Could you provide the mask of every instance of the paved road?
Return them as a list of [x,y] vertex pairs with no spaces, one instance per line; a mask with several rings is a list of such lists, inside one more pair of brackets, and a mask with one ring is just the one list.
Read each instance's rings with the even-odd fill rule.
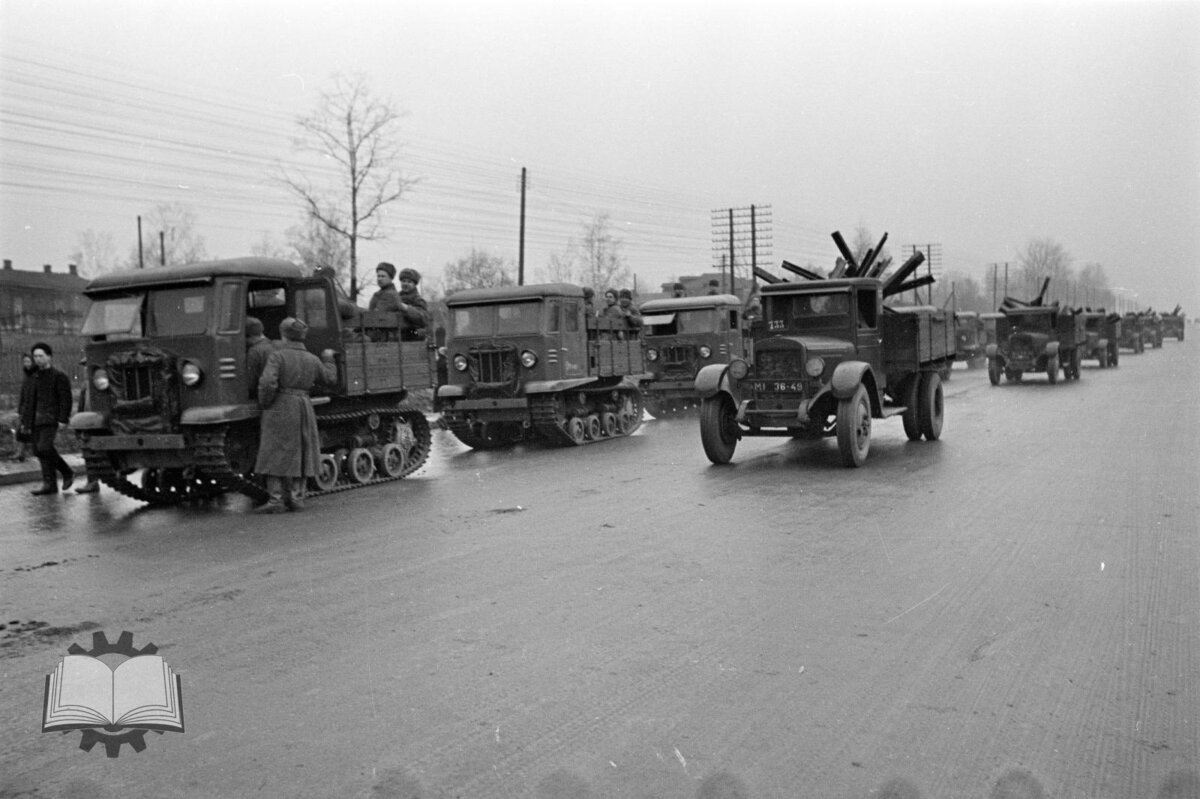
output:
[[[712,467],[703,456],[695,418],[648,422],[636,437],[577,450],[468,451],[441,432],[429,467],[401,484],[321,498],[303,516],[250,517],[240,497],[199,509],[147,509],[114,494],[44,500],[16,487],[0,489],[0,605],[9,624],[0,634],[0,797],[313,797],[924,797],[1050,796],[1071,799],[1196,796],[1200,788],[1200,541],[1200,344],[1190,341],[1123,359],[1118,370],[1086,368],[1079,383],[989,386],[984,372],[957,371],[948,386],[945,437],[936,444],[906,442],[898,419],[879,423],[866,467],[842,469],[834,442],[744,441],[730,466]],[[183,678],[187,732],[147,735],[144,752],[79,751],[79,734],[39,734],[43,682],[72,641],[87,645],[95,630],[153,643]]]

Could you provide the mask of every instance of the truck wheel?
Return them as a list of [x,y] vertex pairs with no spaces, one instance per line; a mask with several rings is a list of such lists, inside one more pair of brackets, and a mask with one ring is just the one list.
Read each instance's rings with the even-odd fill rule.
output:
[[905,410],[902,415],[903,428],[907,437],[911,442],[921,439],[921,432],[919,424],[919,415],[918,411],[920,374],[913,374],[907,380],[904,386],[903,399]]
[[[870,404],[865,387],[860,384],[850,398],[839,401],[836,425],[838,445],[843,465],[847,467],[860,467],[865,461],[870,448],[871,426],[871,413]],[[930,373],[936,378],[936,374]]]
[[988,374],[991,385],[998,386],[1001,381],[1001,368],[998,359],[988,359]]
[[722,393],[715,396],[703,399],[701,403],[700,414],[701,438],[705,453],[713,464],[726,464],[731,461],[739,437],[736,419],[736,412],[732,398],[726,394]]
[[942,384],[938,373],[921,373],[920,380],[918,411],[920,432],[929,442],[939,439],[942,428],[944,413],[944,397]]

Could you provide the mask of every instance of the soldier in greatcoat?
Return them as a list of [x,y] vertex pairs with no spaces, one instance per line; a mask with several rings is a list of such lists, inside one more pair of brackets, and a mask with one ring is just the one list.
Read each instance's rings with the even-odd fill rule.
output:
[[246,370],[251,398],[256,397],[258,382],[265,368],[269,354],[276,348],[273,342],[265,337],[263,323],[257,317],[247,316],[245,323],[245,331],[247,351],[246,356]]
[[266,476],[269,501],[257,510],[264,513],[276,513],[300,509],[303,505],[305,479],[317,473],[320,455],[319,432],[309,393],[315,385],[336,386],[337,374],[332,350],[325,350],[320,358],[307,351],[303,343],[309,327],[302,321],[289,317],[279,324],[283,344],[270,353],[258,385],[258,400],[262,410],[259,449],[254,472]]

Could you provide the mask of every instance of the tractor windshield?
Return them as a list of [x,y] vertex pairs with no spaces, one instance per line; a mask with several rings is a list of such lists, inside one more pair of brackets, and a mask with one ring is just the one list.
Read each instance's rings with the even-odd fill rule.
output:
[[542,312],[543,304],[539,301],[522,302],[462,307],[455,308],[453,322],[455,335],[464,337],[539,333],[542,329]]

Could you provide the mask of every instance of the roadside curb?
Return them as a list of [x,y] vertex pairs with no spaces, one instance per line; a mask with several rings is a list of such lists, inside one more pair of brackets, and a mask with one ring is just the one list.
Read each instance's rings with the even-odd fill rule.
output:
[[[39,481],[41,477],[40,469],[36,458],[30,457],[25,463],[0,465],[0,486],[15,485]],[[80,456],[65,454],[64,459],[76,473],[78,483],[85,473],[84,461]]]

